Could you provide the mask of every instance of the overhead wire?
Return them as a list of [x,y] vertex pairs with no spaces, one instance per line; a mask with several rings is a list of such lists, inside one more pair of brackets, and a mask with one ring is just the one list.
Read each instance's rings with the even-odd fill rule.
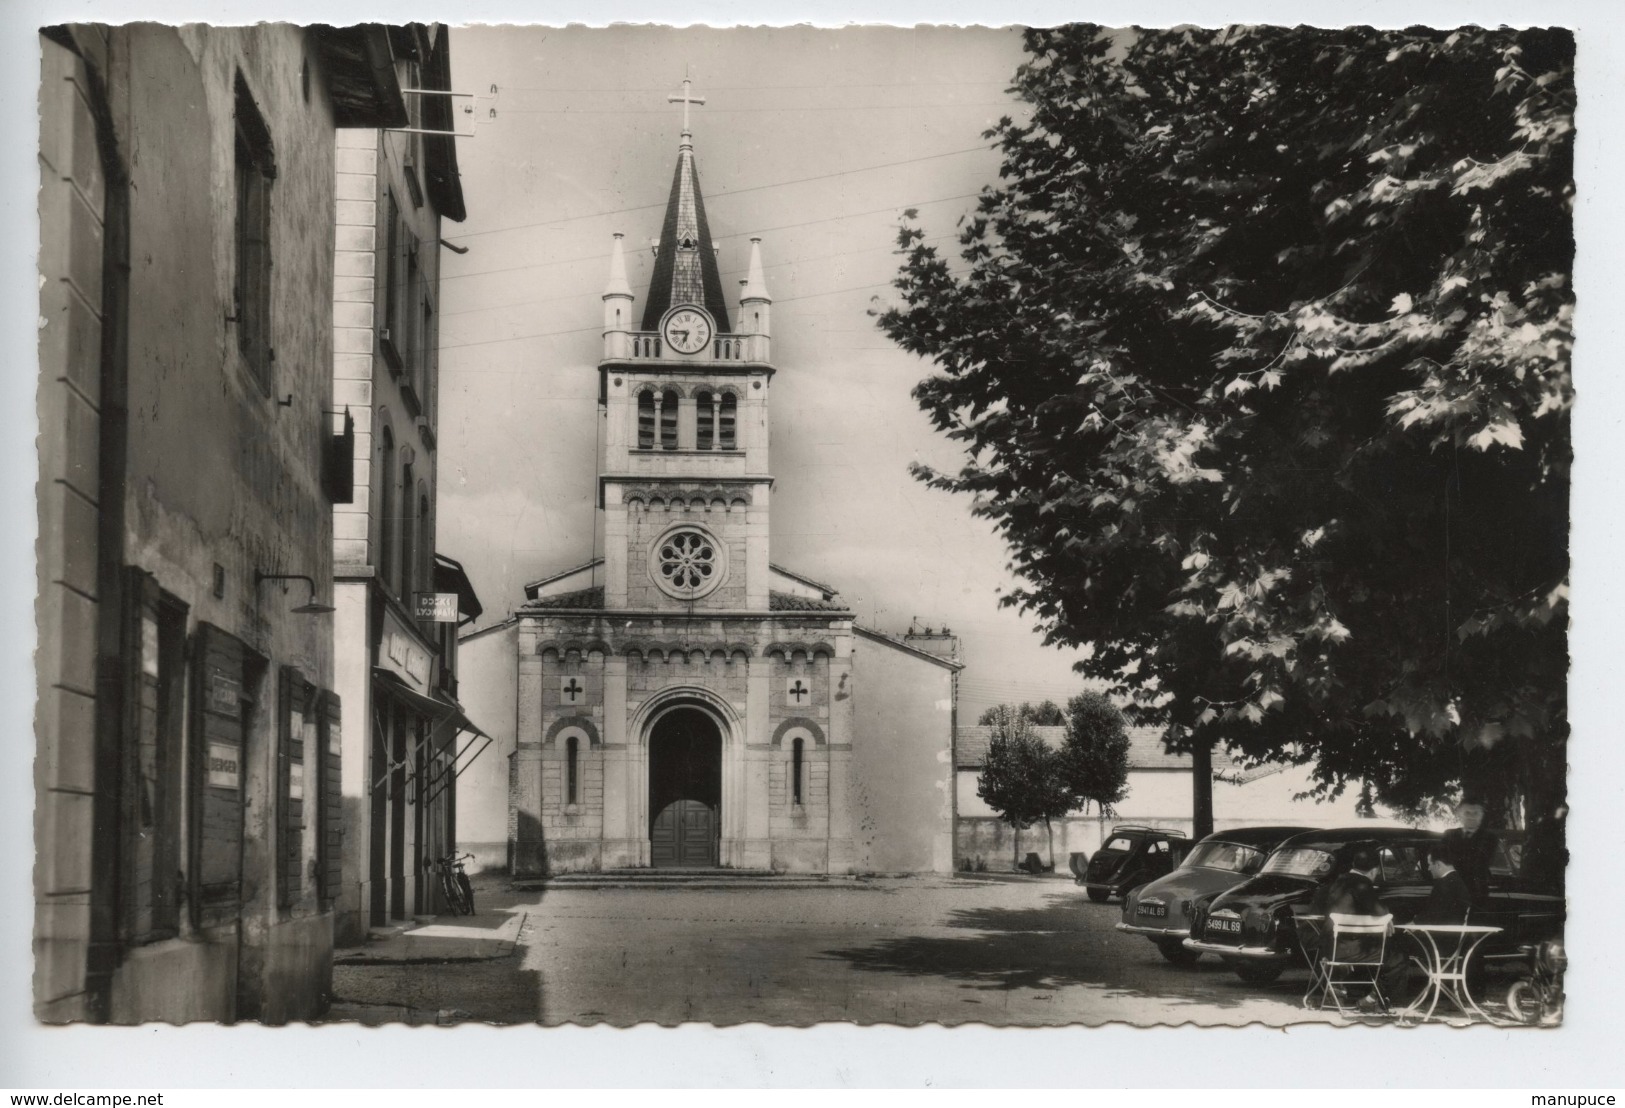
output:
[[[992,146],[979,146],[896,161],[848,169],[822,174],[708,193],[705,198],[707,203],[723,198],[759,191],[830,179],[966,154],[992,151]],[[540,227],[554,226],[613,215],[667,207],[665,201],[563,217],[530,223],[477,231],[457,232],[455,237],[460,240],[494,234],[503,234]]]

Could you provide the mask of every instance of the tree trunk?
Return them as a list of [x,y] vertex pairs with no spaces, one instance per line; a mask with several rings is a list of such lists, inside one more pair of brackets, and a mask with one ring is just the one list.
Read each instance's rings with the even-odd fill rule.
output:
[[1212,746],[1211,741],[1198,741],[1192,748],[1192,788],[1193,840],[1199,840],[1213,833],[1212,780],[1211,758]]
[[1020,851],[1020,836],[1021,826],[1017,823],[1012,823],[1014,847],[1013,866],[1016,870],[1020,869],[1021,856]]
[[1055,865],[1055,857],[1053,835],[1053,828],[1050,818],[1046,816],[1045,819],[1046,830],[1048,838],[1049,862],[1049,869],[1053,872]]

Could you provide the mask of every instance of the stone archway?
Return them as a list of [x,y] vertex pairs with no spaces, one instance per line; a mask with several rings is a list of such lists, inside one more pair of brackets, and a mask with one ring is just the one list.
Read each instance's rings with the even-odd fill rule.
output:
[[648,753],[648,796],[650,864],[655,867],[713,867],[719,865],[722,822],[722,730],[711,714],[697,707],[679,706],[659,714],[650,727]]

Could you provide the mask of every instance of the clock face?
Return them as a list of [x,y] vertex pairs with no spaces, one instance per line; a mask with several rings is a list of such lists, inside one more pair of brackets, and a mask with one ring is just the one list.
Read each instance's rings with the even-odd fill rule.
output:
[[678,308],[667,316],[661,331],[667,345],[676,352],[684,354],[693,354],[705,348],[712,340],[712,328],[709,318],[697,308]]

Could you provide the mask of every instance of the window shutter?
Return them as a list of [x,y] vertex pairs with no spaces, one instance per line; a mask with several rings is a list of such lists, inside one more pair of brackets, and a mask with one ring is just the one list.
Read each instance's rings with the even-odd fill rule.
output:
[[245,652],[240,642],[214,625],[199,623],[195,644],[194,689],[192,700],[191,755],[190,899],[194,922],[199,927],[234,918],[241,887],[245,736]]
[[303,821],[305,780],[304,723],[308,707],[309,687],[296,667],[285,667],[281,670],[278,701],[279,739],[277,810],[276,822],[280,844],[278,863],[278,905],[286,909],[297,902],[301,890]]
[[342,742],[341,699],[336,693],[323,692],[318,716],[320,743],[320,806],[318,812],[318,876],[321,898],[325,907],[330,907],[339,897],[342,883],[343,827],[342,768],[341,760]]

